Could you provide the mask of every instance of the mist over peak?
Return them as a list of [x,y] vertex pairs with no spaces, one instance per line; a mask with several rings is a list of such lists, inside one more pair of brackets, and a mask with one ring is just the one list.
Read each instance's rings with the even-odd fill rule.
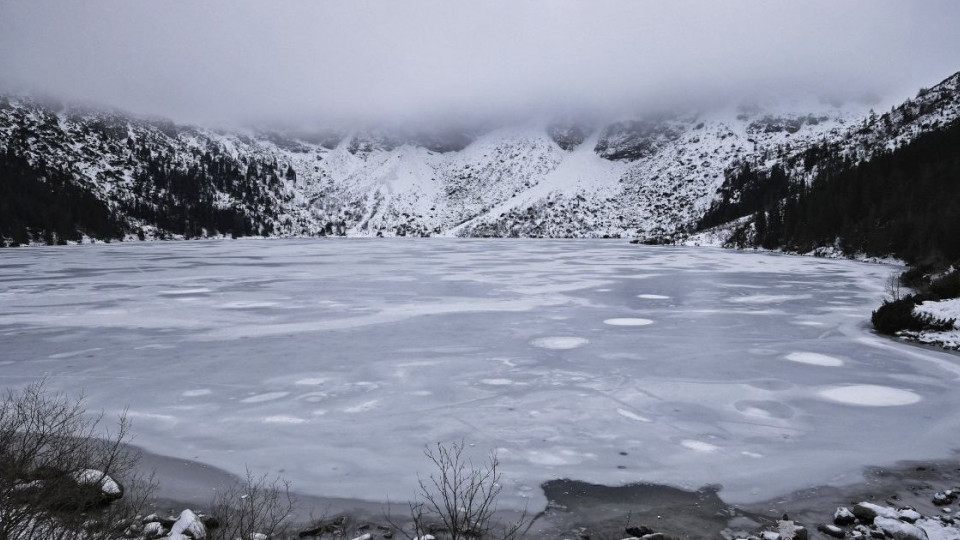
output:
[[679,105],[727,103],[756,96],[856,98],[871,94],[893,104],[921,85],[953,73],[960,64],[960,36],[955,31],[960,5],[947,1],[912,2],[874,1],[784,3],[683,1],[658,4],[605,0],[579,3],[571,0],[467,3],[427,0],[401,3],[369,0],[341,3],[218,1],[200,3],[92,0],[84,3],[0,0],[0,86],[3,91],[41,92],[72,100],[87,100],[184,122],[231,126],[272,123],[290,126],[429,123],[469,124],[548,115],[607,116]]

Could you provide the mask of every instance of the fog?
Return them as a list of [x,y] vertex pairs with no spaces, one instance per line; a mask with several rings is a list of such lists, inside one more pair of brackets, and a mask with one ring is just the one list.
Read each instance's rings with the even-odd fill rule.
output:
[[82,2],[0,0],[0,91],[42,93],[64,99],[90,101],[185,122],[231,124],[258,122],[399,122],[511,117],[526,114],[571,114],[644,110],[675,102],[732,100],[763,96],[859,99],[872,96],[881,106],[902,99],[960,69],[960,1],[930,0],[922,2],[806,0],[802,2],[549,0],[467,2],[446,0],[388,1],[176,1],[86,0]]

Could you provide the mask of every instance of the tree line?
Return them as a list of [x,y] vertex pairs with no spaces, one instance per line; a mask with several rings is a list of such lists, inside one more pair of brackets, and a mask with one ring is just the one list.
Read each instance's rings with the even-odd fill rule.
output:
[[779,248],[796,252],[808,252],[819,247],[834,246],[847,255],[896,256],[910,262],[950,263],[960,258],[960,159],[960,122],[955,122],[944,129],[923,134],[900,148],[883,150],[866,161],[854,162],[835,146],[821,145],[808,150],[804,170],[817,170],[811,181],[791,176],[777,165],[768,171],[757,171],[745,166],[728,177],[727,191],[740,196],[725,195],[710,208],[698,225],[701,230],[745,216],[752,216],[750,223],[737,228],[730,243],[743,247]]

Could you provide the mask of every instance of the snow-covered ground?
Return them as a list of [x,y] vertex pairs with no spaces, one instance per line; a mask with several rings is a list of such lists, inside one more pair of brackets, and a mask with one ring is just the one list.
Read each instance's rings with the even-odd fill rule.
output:
[[0,382],[12,388],[46,376],[55,389],[86,392],[91,406],[115,415],[128,406],[138,444],[161,454],[211,463],[231,471],[282,472],[304,493],[381,501],[410,499],[419,473],[429,473],[421,449],[434,442],[465,439],[478,456],[496,449],[503,465],[507,505],[543,504],[539,483],[562,476],[609,485],[641,481],[692,487],[719,482],[724,500],[747,503],[814,484],[858,481],[861,465],[947,456],[957,445],[960,367],[958,356],[904,345],[872,335],[867,324],[893,266],[702,248],[633,246],[620,241],[430,240],[251,240],[95,245],[7,250],[0,254]]
[[908,334],[909,339],[915,340],[921,343],[930,344],[952,349],[960,349],[960,329],[957,325],[960,320],[960,298],[955,298],[939,301],[925,301],[915,307],[914,312],[919,315],[926,315],[938,320],[955,320],[953,329],[938,331],[925,331],[917,333],[912,332]]

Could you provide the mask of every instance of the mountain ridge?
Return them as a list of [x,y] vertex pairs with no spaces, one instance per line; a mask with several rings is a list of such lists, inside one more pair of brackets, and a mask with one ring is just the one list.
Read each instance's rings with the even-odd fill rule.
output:
[[[825,107],[820,110],[776,112],[744,107],[645,119],[624,120],[601,126],[559,123],[499,128],[487,131],[403,140],[378,132],[356,132],[311,142],[277,133],[233,133],[138,118],[111,111],[51,106],[27,98],[0,98],[0,152],[21,157],[31,168],[59,171],[78,189],[102,201],[130,236],[166,238],[231,235],[298,236],[412,236],[649,237],[689,231],[729,185],[732,171],[745,164],[767,169],[778,163],[802,168],[802,153],[823,142],[844,146],[857,160],[869,157],[869,149],[900,145],[960,115],[960,72],[882,115]],[[8,244],[49,239],[42,224],[18,222],[0,230]],[[41,172],[22,175],[44,183]]]

